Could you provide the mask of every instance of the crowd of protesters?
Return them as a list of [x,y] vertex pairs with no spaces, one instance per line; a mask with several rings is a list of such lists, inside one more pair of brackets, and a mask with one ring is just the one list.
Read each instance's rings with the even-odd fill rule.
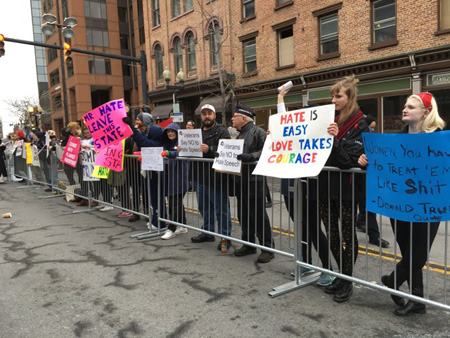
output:
[[[190,238],[193,243],[214,242],[216,236],[230,238],[232,230],[230,207],[230,196],[237,197],[237,214],[241,229],[242,240],[248,243],[234,250],[234,255],[239,257],[256,253],[256,237],[262,248],[275,249],[270,219],[266,211],[268,187],[265,176],[251,175],[260,156],[268,132],[255,125],[255,113],[252,108],[237,103],[229,129],[217,121],[215,107],[206,103],[200,111],[202,142],[200,148],[204,158],[213,159],[218,156],[219,140],[234,138],[243,140],[243,153],[236,158],[243,163],[241,175],[234,176],[213,170],[211,161],[177,161],[180,150],[178,141],[179,125],[173,122],[165,128],[156,125],[150,112],[142,112],[133,120],[129,111],[123,121],[131,127],[132,135],[125,140],[124,154],[139,155],[142,147],[162,147],[161,157],[166,158],[163,173],[143,172],[132,162],[125,159],[123,173],[112,173],[107,181],[84,181],[81,159],[74,168],[64,164],[63,169],[70,186],[80,185],[79,197],[74,200],[78,206],[98,207],[102,211],[112,210],[113,197],[118,197],[122,209],[116,216],[128,217],[130,222],[138,221],[141,215],[129,212],[142,210],[141,214],[150,215],[150,206],[153,211],[147,225],[150,231],[165,229],[162,239],[167,240],[189,231],[181,225],[188,223],[183,202],[188,191],[195,192],[204,232]],[[302,201],[302,236],[307,239],[302,243],[302,254],[304,262],[312,264],[311,251],[313,245],[324,268],[333,272],[333,267],[343,275],[352,276],[358,255],[358,239],[355,233],[356,227],[368,233],[370,244],[388,247],[389,243],[380,237],[375,214],[365,211],[365,176],[323,171],[318,177],[302,181],[303,196]],[[357,78],[350,76],[339,81],[330,89],[331,101],[335,106],[335,121],[329,125],[327,131],[333,138],[333,146],[326,165],[346,169],[357,167],[364,168],[370,165],[364,153],[362,133],[373,131],[375,120],[362,112],[357,103]],[[403,257],[392,273],[382,277],[383,284],[396,290],[406,281],[413,295],[423,297],[423,285],[422,270],[439,226],[439,222],[427,223],[414,222],[411,226],[399,220],[390,220]],[[425,133],[443,130],[446,125],[439,115],[435,99],[428,93],[409,96],[402,114],[402,121],[406,124],[401,133]],[[32,167],[37,181],[44,182],[46,191],[52,191],[52,185],[59,183],[59,188],[65,188],[58,179],[57,166],[48,159],[45,150],[45,134],[38,129],[26,133],[19,131],[8,138],[31,142],[39,153],[41,168]],[[50,142],[48,149],[55,153],[66,145],[71,135],[81,140],[81,152],[91,152],[93,147],[92,135],[82,121],[70,122],[61,132],[61,140],[57,141],[55,131],[48,131]],[[353,291],[353,283],[347,279],[335,278],[330,273],[322,273],[317,283],[339,303],[349,300]],[[391,297],[399,307],[395,311],[396,316],[404,316],[414,313],[425,313],[425,305],[396,296]],[[281,189],[289,215],[294,220],[295,205],[293,195],[293,180],[282,180]],[[0,145],[0,184],[6,175],[6,166],[4,162],[5,142]],[[278,96],[277,113],[285,115],[284,97],[288,91],[283,86]],[[272,251],[263,249],[257,259],[258,263],[268,263],[275,257]],[[233,244],[227,239],[218,244],[218,250],[227,249]],[[185,128],[194,130],[195,122],[188,121]],[[302,267],[301,274],[305,275],[315,270]],[[160,218],[169,218],[174,223],[166,224]],[[100,200],[100,194],[104,205],[89,199]],[[359,205],[360,215],[355,213]]]

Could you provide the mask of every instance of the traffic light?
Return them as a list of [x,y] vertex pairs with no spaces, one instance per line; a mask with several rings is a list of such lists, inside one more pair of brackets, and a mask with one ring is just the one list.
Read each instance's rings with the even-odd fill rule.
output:
[[71,50],[71,44],[66,42],[64,44],[64,60],[66,64],[68,64],[72,63]]
[[4,44],[5,46],[4,39],[4,35],[0,34],[0,57],[5,55],[5,51]]

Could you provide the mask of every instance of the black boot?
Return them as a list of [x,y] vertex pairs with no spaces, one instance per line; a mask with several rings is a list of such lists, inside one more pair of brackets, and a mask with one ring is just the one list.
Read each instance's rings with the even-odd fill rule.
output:
[[340,303],[348,301],[351,295],[352,295],[353,287],[353,283],[349,281],[345,280],[341,280],[341,286],[334,294],[333,300],[336,302]]
[[[395,315],[400,316],[407,316],[415,313],[422,314],[426,314],[426,308],[425,304],[420,303],[410,300],[406,305],[396,309],[394,312]],[[412,283],[410,283],[411,291],[412,289],[412,294],[419,297],[423,297],[423,283],[422,270],[420,270],[412,275]]]
[[339,278],[335,278],[332,283],[328,286],[324,288],[325,293],[331,294],[335,294],[341,287],[341,282],[342,284],[343,280]]
[[[391,275],[385,275],[381,277],[382,284],[394,290],[394,272],[392,272]],[[405,306],[406,302],[405,302],[404,298],[395,295],[391,295],[391,297],[395,304],[396,304],[399,306]],[[395,288],[396,289],[398,289],[399,285]]]

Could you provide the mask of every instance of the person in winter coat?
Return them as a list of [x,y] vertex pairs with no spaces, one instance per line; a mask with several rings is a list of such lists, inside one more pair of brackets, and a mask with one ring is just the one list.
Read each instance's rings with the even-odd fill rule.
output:
[[[265,209],[265,195],[264,190],[266,185],[264,176],[251,175],[256,165],[250,163],[259,160],[264,144],[266,137],[266,132],[254,124],[253,120],[254,116],[254,112],[252,108],[237,104],[232,120],[233,126],[240,132],[236,139],[244,139],[244,146],[243,153],[237,156],[237,160],[242,160],[242,176],[236,178],[236,186],[235,191],[238,203],[238,216],[242,229],[242,240],[255,244],[255,232],[261,245],[270,248],[274,248],[274,244],[272,236],[272,232],[269,218]],[[256,253],[256,248],[245,244],[234,252],[235,256],[242,256]],[[257,260],[260,263],[267,263],[274,258],[274,253],[263,249]]]
[[[176,160],[178,153],[177,149],[178,143],[178,130],[180,129],[179,125],[175,123],[171,123],[164,131],[162,138],[164,151],[160,155],[170,160],[164,165],[165,193],[168,197],[168,212],[172,221],[183,224],[186,224],[186,216],[183,203],[183,199],[188,189],[188,173],[189,165],[187,161]],[[162,238],[166,240],[174,237],[178,234],[187,232],[187,229],[183,227],[178,227],[173,224],[169,224],[168,228]]]
[[[396,240],[400,248],[402,257],[391,274],[382,276],[381,281],[386,287],[397,289],[406,281],[409,285],[412,294],[419,297],[424,297],[422,269],[426,263],[428,255],[439,228],[440,222],[432,222],[428,223],[422,222],[407,222],[390,218],[392,228],[396,236]],[[437,104],[433,96],[429,93],[419,93],[408,98],[402,113],[402,121],[406,124],[401,133],[413,134],[434,132],[444,130],[445,126],[443,119],[439,116]],[[391,297],[395,303],[400,307],[393,312],[398,316],[405,316],[416,313],[421,314],[426,313],[426,308],[424,304],[411,300],[405,304],[405,300],[398,296],[392,295]],[[367,157],[363,154],[359,159],[358,163],[365,168],[368,164]]]
[[[358,175],[353,176],[349,173],[329,172],[323,170],[319,176],[319,212],[329,238],[330,248],[342,274],[352,276],[353,272],[353,266],[356,262],[358,251],[358,241],[354,229],[355,219],[353,194],[353,186],[355,180],[360,179]],[[357,86],[358,80],[353,76],[348,76],[331,87],[330,91],[336,112],[335,121],[328,128],[328,132],[334,139],[331,153],[325,165],[346,169],[358,166],[358,160],[364,149],[361,133],[370,131],[363,114],[357,104]],[[349,300],[353,290],[353,283],[337,277],[333,283],[325,288],[325,293],[334,294],[333,300],[340,303]],[[339,226],[339,218],[342,225],[340,235]]]

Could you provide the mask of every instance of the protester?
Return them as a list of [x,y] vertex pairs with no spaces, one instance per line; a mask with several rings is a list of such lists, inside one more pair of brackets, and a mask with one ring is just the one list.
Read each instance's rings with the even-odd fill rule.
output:
[[[140,121],[147,125],[147,129],[146,134],[139,132],[133,125],[130,117],[123,118],[123,121],[129,125],[133,132],[131,137],[139,148],[146,147],[162,147],[162,142],[163,128],[153,124],[153,117],[148,113],[141,113],[137,116],[136,121]],[[158,230],[158,215],[164,218],[165,212],[164,196],[160,194],[158,197],[158,188],[159,176],[157,172],[150,172],[151,177],[150,180],[151,203],[153,210],[151,222],[148,223],[149,230]],[[143,189],[143,194],[146,194],[146,188],[147,186],[146,181],[144,178]],[[165,224],[161,223],[159,228],[165,228]],[[160,205],[158,207],[158,200],[160,201]]]
[[[203,224],[202,229],[209,231],[214,232],[215,218],[217,218],[218,228],[217,233],[226,236],[231,236],[232,227],[231,222],[230,205],[227,190],[227,178],[226,174],[216,173],[212,168],[212,162],[197,162],[193,161],[193,181],[197,196],[198,204],[200,212],[203,218]],[[230,139],[230,135],[224,126],[216,121],[216,114],[214,106],[206,104],[201,107],[201,119],[203,124],[201,129],[203,142],[200,146],[204,158],[214,158],[214,155],[217,151],[220,139]],[[199,236],[190,237],[193,243],[212,242],[216,240],[213,236],[202,232]],[[227,240],[227,248],[231,246],[231,241]],[[217,250],[221,249],[220,242]]]
[[[65,165],[65,170],[67,175],[68,172],[68,179],[70,174],[72,178],[73,181],[73,176],[74,170],[77,174],[78,178],[78,182],[81,188],[83,177],[81,159],[81,158],[82,157],[78,156],[76,167],[74,168],[66,164]],[[70,122],[67,126],[69,132],[69,136],[72,136],[81,139],[82,135],[82,130],[80,124],[77,122]],[[76,197],[72,202],[79,203],[82,201],[80,197]]]
[[3,142],[3,140],[0,140],[0,184],[3,184],[4,182],[4,178],[7,178],[6,162],[6,158],[5,154],[6,146]]
[[[424,297],[422,269],[425,264],[438,230],[440,222],[432,222],[428,223],[420,222],[407,222],[390,218],[390,222],[402,255],[401,259],[397,264],[393,272],[389,275],[382,276],[381,281],[386,287],[397,289],[406,281],[409,285],[410,290],[412,294],[419,297]],[[445,123],[439,115],[437,104],[434,97],[429,93],[419,93],[408,98],[402,113],[402,121],[406,124],[401,133],[413,134],[426,133],[441,131],[445,128]],[[421,314],[426,313],[426,308],[424,304],[410,300],[406,305],[404,299],[400,297],[392,295],[393,300],[399,307],[393,312],[398,316],[405,316],[416,313]],[[362,155],[359,159],[358,163],[364,167],[369,164],[365,155]]]
[[195,129],[195,122],[191,120],[190,120],[188,121],[187,121],[186,125],[186,129]]
[[[361,179],[361,175],[353,175],[345,173],[322,171],[319,177],[319,206],[321,218],[325,226],[330,243],[330,248],[342,274],[352,276],[353,272],[353,265],[356,261],[358,253],[358,241],[354,229],[355,217],[354,213],[353,186],[355,180]],[[362,133],[370,131],[367,123],[357,104],[357,86],[358,80],[353,76],[348,76],[331,87],[330,91],[336,112],[335,121],[328,126],[328,133],[334,137],[331,153],[325,165],[346,169],[358,166],[358,158],[364,151],[362,140]],[[325,292],[334,294],[333,300],[337,302],[344,302],[349,299],[353,291],[353,283],[337,277],[333,283],[325,288]],[[341,232],[339,225],[339,218],[341,222]]]
[[[242,240],[247,242],[256,243],[255,232],[261,245],[270,248],[274,248],[269,218],[265,209],[265,195],[264,191],[266,184],[264,176],[251,175],[256,165],[250,163],[259,160],[266,137],[266,132],[254,124],[254,112],[252,108],[238,104],[235,109],[234,114],[232,119],[233,125],[239,132],[237,139],[244,139],[244,144],[243,153],[237,156],[237,159],[242,161],[242,175],[237,177],[235,191],[238,203],[238,216],[242,229]],[[235,250],[234,255],[241,256],[256,253],[256,248],[244,244],[241,248]],[[260,263],[267,263],[274,258],[274,253],[263,249],[257,260]]]
[[[328,248],[328,240],[322,229],[318,220],[317,189],[317,181],[309,179],[307,180],[302,180],[302,221],[302,257],[305,262],[312,264],[312,244],[318,253],[323,267],[331,271]],[[284,198],[286,207],[292,220],[294,220],[294,210],[296,206],[294,203],[294,180],[283,179],[281,182],[281,192]],[[286,113],[286,108],[284,102],[284,97],[288,91],[283,86],[281,91],[278,96],[277,112],[281,114]],[[329,286],[334,279],[332,275],[322,272],[317,282],[319,286]],[[309,268],[301,267],[300,272],[302,276],[315,271]]]
[[[59,143],[57,139],[55,131],[51,130],[47,131],[50,140],[49,144],[49,148],[48,148],[50,153],[47,159],[51,183],[53,186],[57,184],[59,184],[58,177],[58,164],[56,156],[56,149],[58,145],[59,147]],[[53,194],[57,194],[57,190],[54,190]]]
[[[168,163],[164,165],[165,188],[165,193],[168,197],[168,212],[172,221],[183,224],[187,222],[183,203],[183,199],[188,189],[188,174],[189,164],[185,161],[180,161],[176,160],[178,153],[177,149],[178,143],[178,130],[181,128],[175,123],[171,123],[164,131],[162,138],[164,151],[160,155],[169,159]],[[169,224],[168,228],[162,238],[166,240],[174,237],[178,234],[188,232],[186,228],[177,226],[173,224]]]
[[[80,156],[84,156],[84,154],[88,152],[92,152],[94,148],[94,141],[88,127],[82,128],[82,133],[83,137],[80,141]],[[94,182],[86,181],[84,177],[84,173],[82,170],[81,175],[81,195],[87,197],[89,196],[89,190],[93,196],[97,199],[98,193],[98,182]],[[82,199],[80,203],[77,204],[77,206],[89,206],[89,199]],[[91,204],[92,207],[98,206],[98,202],[94,201]],[[80,164],[82,168],[83,167],[81,162]]]

